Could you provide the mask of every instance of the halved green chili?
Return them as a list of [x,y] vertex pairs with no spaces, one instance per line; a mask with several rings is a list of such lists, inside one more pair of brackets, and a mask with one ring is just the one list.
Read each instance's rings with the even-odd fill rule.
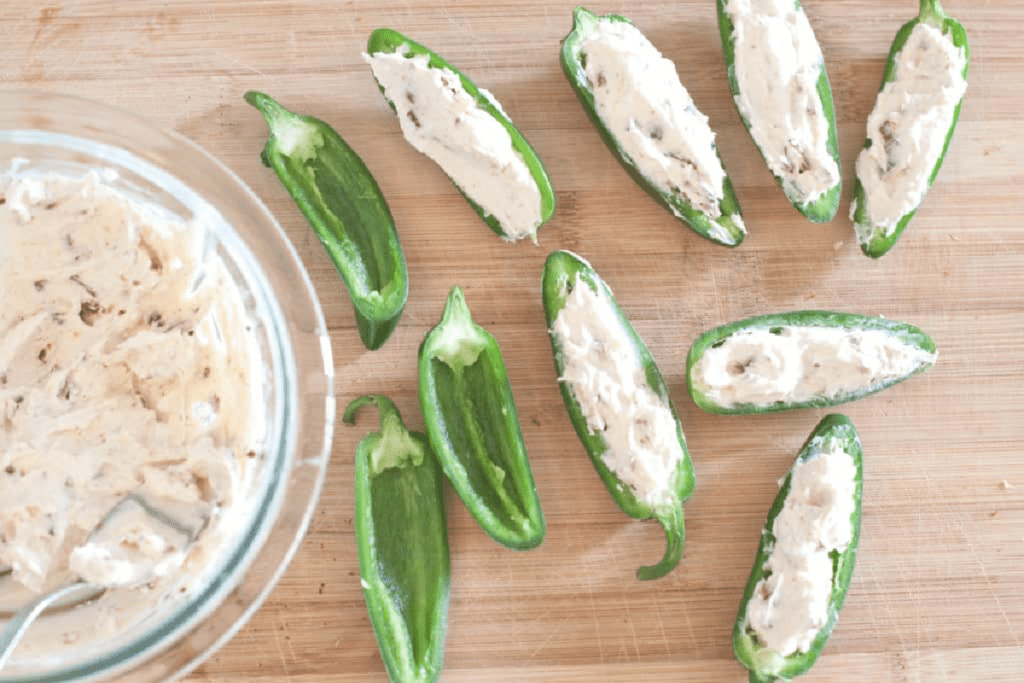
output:
[[[692,494],[695,484],[694,472],[681,426],[669,393],[668,387],[648,349],[616,302],[610,289],[586,261],[569,251],[557,251],[549,255],[545,264],[542,282],[542,295],[561,392],[570,419],[595,468],[615,502],[624,513],[635,519],[657,519],[664,529],[666,536],[666,549],[663,557],[657,565],[640,567],[636,573],[639,579],[661,578],[678,565],[684,548],[685,534],[683,504]],[[592,430],[573,388],[565,381],[566,357],[562,342],[553,331],[556,321],[576,286],[583,286],[607,298],[615,313],[616,323],[630,340],[636,364],[651,391],[670,412],[674,428],[673,438],[677,441],[682,453],[666,486],[667,498],[653,504],[641,499],[636,492],[613,471],[603,458],[610,448],[601,431]]]
[[351,402],[344,413],[344,421],[352,425],[359,409],[366,405],[376,405],[380,415],[380,430],[365,437],[358,446],[355,461],[355,527],[363,593],[383,661],[393,683],[430,683],[438,680],[442,669],[450,584],[450,565],[441,473],[425,435],[407,430],[395,405],[386,396],[363,396]]
[[[871,395],[924,371],[933,365],[937,356],[935,343],[925,332],[912,325],[883,318],[847,313],[810,310],[756,316],[708,330],[692,344],[687,361],[687,381],[690,394],[696,404],[707,412],[719,414],[768,413],[794,409],[830,407]],[[702,360],[730,341],[742,342],[749,334],[762,334],[762,339],[740,348],[743,357],[732,358],[726,372],[735,385],[765,382],[778,375],[798,380],[813,373],[824,387],[805,398],[797,399],[784,395],[765,401],[735,401],[713,395],[730,387],[723,385],[712,386],[701,376]],[[904,372],[889,375],[856,390],[829,391],[829,370],[813,363],[839,360],[839,353],[848,354],[861,346],[863,333],[882,332],[888,339],[905,347],[907,366]],[[794,365],[803,362],[803,349],[798,335],[804,330],[813,333],[815,328],[844,332],[834,338],[833,353],[810,363],[811,367]],[[790,351],[769,344],[790,344]],[[799,368],[803,367],[800,376],[789,376]],[[759,343],[763,358],[757,355],[755,347]]]
[[[962,76],[966,81],[970,54],[966,31],[959,22],[944,12],[939,0],[921,0],[919,16],[901,26],[891,46],[879,92],[897,77],[897,59],[918,24],[930,25],[940,30],[963,53],[964,61]],[[858,172],[854,198],[851,208],[851,218],[854,222],[863,253],[871,258],[879,258],[893,247],[919,208],[920,204],[902,216],[891,231],[873,224],[868,214],[866,193]],[[958,121],[963,98],[955,106],[942,149],[928,177],[927,186],[931,188],[941,167]],[[870,149],[872,142],[870,134],[865,141],[864,149]]]
[[598,16],[583,7],[577,7],[574,12],[573,30],[562,40],[561,59],[564,72],[583,108],[609,149],[633,179],[651,196],[699,235],[713,242],[727,246],[738,246],[746,234],[739,206],[729,176],[725,176],[722,185],[723,198],[716,204],[721,215],[713,216],[693,206],[678,187],[661,187],[642,173],[638,165],[623,148],[618,136],[600,116],[595,100],[594,86],[587,74],[586,41],[597,29],[600,22],[615,22],[633,25],[628,18],[613,14]]
[[361,159],[329,125],[316,118],[292,113],[264,93],[249,91],[244,99],[264,115],[271,132],[261,155],[264,164],[272,168],[316,233],[346,285],[354,307],[360,336],[366,347],[373,350],[382,346],[398,324],[408,296],[408,274],[404,255],[389,208],[375,180]]
[[[833,219],[838,209],[841,191],[841,166],[838,149],[838,140],[833,97],[824,62],[822,63],[819,77],[816,84],[816,91],[822,105],[822,111],[828,126],[827,151],[835,162],[839,176],[835,184],[827,191],[815,200],[807,202],[788,187],[783,177],[773,172],[777,181],[794,207],[803,215],[814,222],[827,222]],[[734,25],[726,8],[730,0],[717,0],[717,15],[730,88],[740,117],[750,134],[752,124],[739,108],[740,88],[735,66],[736,58],[735,52]],[[797,11],[803,11],[799,0],[792,0]],[[768,164],[764,151],[755,139],[755,144]],[[770,50],[770,46],[762,46]]]
[[[742,665],[750,670],[750,683],[771,683],[779,679],[787,681],[808,671],[820,655],[835,625],[849,588],[855,563],[860,534],[863,479],[861,442],[853,425],[845,415],[830,414],[819,423],[802,447],[793,466],[782,482],[763,528],[758,550],[739,609],[733,632],[733,646],[735,655]],[[816,632],[806,651],[797,650],[785,655],[768,648],[750,622],[748,609],[760,583],[772,576],[767,562],[780,541],[775,534],[775,520],[783,510],[790,493],[793,474],[798,466],[833,450],[836,445],[853,460],[855,470],[849,542],[844,549],[832,548],[828,554],[832,568],[825,622]],[[785,610],[786,605],[774,604],[776,610]]]
[[[427,63],[430,69],[447,70],[457,77],[463,90],[473,99],[478,107],[495,120],[509,133],[513,150],[521,157],[538,189],[540,197],[540,220],[528,234],[536,242],[536,231],[553,216],[556,204],[556,197],[547,173],[539,157],[488,90],[479,89],[475,83],[433,51],[391,28],[380,28],[372,31],[367,44],[367,54],[371,57],[378,54],[401,54],[410,59],[423,55],[427,56]],[[493,231],[504,239],[515,239],[515,235],[510,234],[495,216],[491,215],[470,196],[453,180],[458,190]],[[397,112],[394,102],[388,99],[389,106]],[[383,86],[378,82],[381,92],[385,95]]]
[[496,339],[472,320],[461,289],[455,286],[450,292],[441,321],[427,334],[419,350],[419,395],[429,440],[448,479],[473,516],[488,535],[506,547],[522,550],[537,547],[544,539],[546,526],[528,458],[505,364]]

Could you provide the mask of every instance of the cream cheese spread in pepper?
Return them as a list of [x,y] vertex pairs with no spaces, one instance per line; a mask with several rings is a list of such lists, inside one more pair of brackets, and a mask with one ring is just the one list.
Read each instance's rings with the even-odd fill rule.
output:
[[[84,632],[123,628],[134,612],[195,588],[190,581],[201,575],[238,532],[249,492],[261,466],[253,443],[254,423],[264,419],[253,396],[261,385],[252,335],[240,294],[222,261],[208,248],[204,231],[113,187],[111,175],[94,170],[80,177],[13,172],[0,176],[0,278],[5,296],[0,312],[0,564],[14,568],[12,576],[0,582],[0,604],[17,605],[27,595],[76,578],[119,588],[89,606],[91,617],[65,629],[37,625],[31,634],[57,628],[54,645],[79,639]],[[197,542],[124,500],[131,493],[199,534]],[[19,652],[33,650],[30,638]]]
[[[870,146],[860,152],[856,168],[864,193],[868,225],[856,225],[859,241],[868,242],[877,228],[890,235],[904,216],[919,206],[928,190],[929,179],[945,145],[956,107],[966,92],[967,84],[963,75],[967,56],[940,29],[923,22],[915,26],[896,59],[894,80],[882,87],[866,126]],[[855,202],[851,209],[851,219],[858,209]]]
[[726,10],[733,25],[735,75],[738,85],[737,108],[749,124],[751,136],[763,154],[771,171],[782,180],[787,197],[800,204],[813,202],[840,182],[840,170],[828,150],[829,125],[817,87],[823,68],[823,56],[806,15],[792,0],[728,0]]
[[819,396],[832,397],[864,390],[895,378],[904,376],[935,360],[935,354],[920,349],[883,330],[849,330],[838,328],[810,326],[785,326],[772,331],[767,328],[743,330],[730,335],[721,344],[707,349],[695,369],[695,376],[703,393],[720,405],[788,403],[804,402]]
[[[715,148],[715,137],[706,117],[699,111],[681,81],[673,63],[664,57],[637,28],[625,22],[601,20],[580,47],[586,58],[586,73],[592,89],[597,113],[642,175],[664,192],[678,192],[695,208],[714,219],[722,215],[720,203],[724,197],[723,184],[726,174]],[[729,239],[728,231],[719,227],[718,237]],[[739,223],[739,215],[731,218]]]
[[852,540],[857,468],[853,457],[844,451],[839,440],[829,438],[810,445],[818,452],[796,464],[792,472],[789,491],[782,509],[775,519],[772,530],[775,542],[764,568],[767,576],[758,583],[747,607],[747,623],[766,647],[784,656],[797,652],[807,652],[818,633],[829,620],[828,608],[832,591],[833,562],[830,553],[845,551]]
[[[487,214],[496,218],[508,238],[514,240],[533,235],[542,221],[540,191],[525,161],[512,144],[511,136],[501,123],[478,105],[476,99],[465,90],[458,75],[448,69],[430,67],[428,54],[410,57],[400,52],[381,52],[364,56],[386,97],[394,105],[404,137],[415,149],[434,160],[461,190]],[[500,107],[489,92],[483,94],[500,111]]]
[[592,433],[600,434],[608,447],[601,458],[611,471],[632,489],[638,499],[650,505],[662,503],[672,495],[671,484],[678,465],[685,457],[676,434],[677,426],[669,406],[648,385],[644,370],[629,334],[622,326],[610,299],[602,293],[594,292],[579,276],[552,326],[552,333],[559,338],[564,358],[564,371],[560,380],[569,384]]

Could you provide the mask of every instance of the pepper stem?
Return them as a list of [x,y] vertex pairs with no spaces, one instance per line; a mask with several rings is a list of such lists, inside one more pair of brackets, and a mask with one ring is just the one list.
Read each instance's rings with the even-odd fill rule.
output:
[[922,19],[926,19],[933,18],[938,20],[942,20],[947,16],[942,7],[940,0],[920,0],[920,8],[919,17]]
[[257,91],[247,91],[243,97],[246,102],[254,107],[262,113],[266,119],[269,125],[273,126],[275,119],[290,113],[275,100],[264,93]]
[[487,334],[474,323],[463,293],[460,287],[456,286],[451,289],[439,324],[429,333],[427,342],[429,354],[456,370],[473,365],[488,342]]
[[399,425],[405,428],[399,411],[391,399],[383,395],[365,395],[355,399],[349,403],[343,415],[343,421],[348,424],[355,424],[355,417],[357,412],[363,407],[367,405],[372,405],[378,408],[380,422],[382,426],[386,421],[393,420]]
[[673,501],[672,504],[661,507],[657,510],[655,516],[664,528],[666,537],[666,549],[662,559],[657,565],[640,567],[635,574],[639,580],[649,580],[661,578],[666,575],[676,567],[681,559],[685,542],[685,530],[683,504],[678,501]]
[[388,397],[380,395],[361,396],[352,401],[346,409],[342,420],[349,424],[354,424],[356,412],[365,405],[372,404],[378,408],[380,425],[379,431],[370,433],[359,446],[367,449],[370,468],[374,476],[389,468],[410,465],[417,466],[421,465],[426,454],[423,445],[414,438],[404,424],[398,409]]
[[578,5],[573,11],[574,27],[574,31],[579,32],[580,29],[586,28],[588,32],[596,25],[599,19],[597,16],[586,8]]

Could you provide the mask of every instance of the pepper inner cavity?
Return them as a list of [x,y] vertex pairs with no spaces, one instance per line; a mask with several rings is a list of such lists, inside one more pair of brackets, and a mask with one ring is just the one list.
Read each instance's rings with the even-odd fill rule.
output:
[[[335,207],[334,217],[342,226],[337,245],[321,240],[329,251],[350,251],[354,253],[343,253],[344,260],[352,265],[355,283],[361,294],[373,296],[375,292],[383,298],[387,298],[394,287],[395,266],[389,258],[387,250],[378,248],[371,230],[379,220],[380,206],[366,207],[366,200],[373,195],[365,185],[373,181],[351,171],[349,163],[336,163],[331,161],[335,154],[327,154],[309,162],[308,171],[314,179],[316,191],[324,205]],[[341,220],[341,216],[358,216],[359,225],[347,225]]]
[[374,547],[379,575],[393,601],[400,606],[409,633],[415,661],[424,661],[431,640],[429,627],[434,621],[433,613],[436,607],[433,597],[436,588],[431,576],[423,570],[423,563],[430,563],[429,558],[424,558],[422,548],[410,548],[406,540],[409,534],[407,527],[411,524],[420,528],[430,523],[429,515],[425,519],[421,501],[433,499],[437,491],[423,490],[422,479],[413,467],[402,466],[389,468],[371,477],[371,511],[374,527]]
[[483,499],[488,509],[495,510],[504,525],[520,528],[527,518],[524,497],[518,489],[515,452],[507,443],[503,412],[504,404],[496,379],[488,369],[486,359],[482,357],[472,364],[455,371],[446,363],[435,358],[431,360],[435,383],[440,416],[444,422],[444,432],[466,473],[473,491]]

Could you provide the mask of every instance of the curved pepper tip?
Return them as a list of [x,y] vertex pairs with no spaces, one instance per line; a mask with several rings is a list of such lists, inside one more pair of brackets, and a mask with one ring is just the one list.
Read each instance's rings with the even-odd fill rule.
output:
[[684,549],[685,539],[684,510],[681,503],[675,503],[661,510],[657,511],[655,516],[664,528],[666,539],[666,548],[662,559],[657,564],[649,566],[643,566],[637,569],[636,575],[639,580],[651,580],[661,578],[665,576],[678,566]]

